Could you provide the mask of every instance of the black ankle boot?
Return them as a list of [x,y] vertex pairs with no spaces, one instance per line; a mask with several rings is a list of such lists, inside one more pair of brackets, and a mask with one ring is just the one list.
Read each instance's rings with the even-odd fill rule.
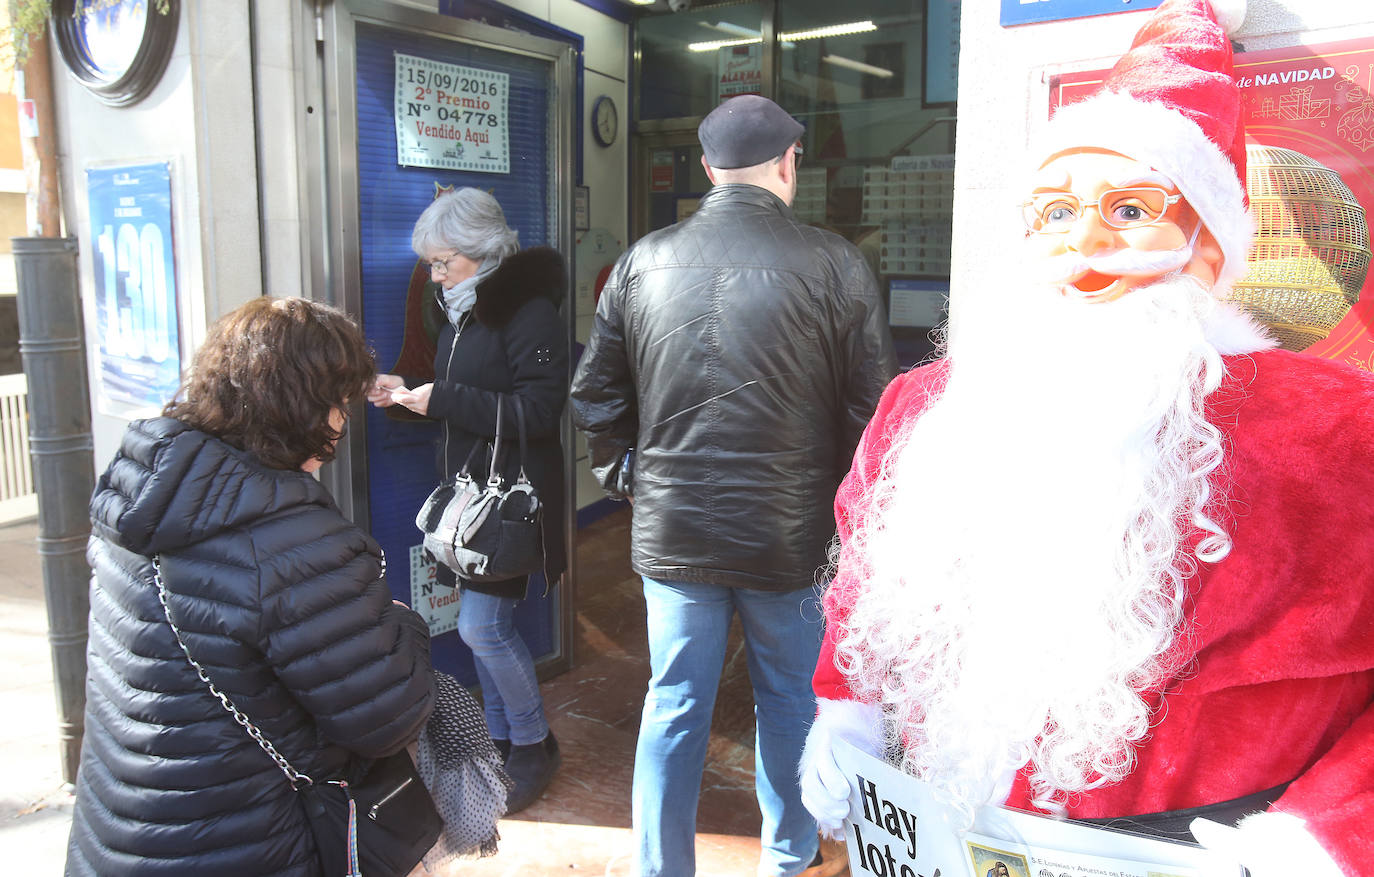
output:
[[544,740],[534,744],[511,746],[510,755],[506,763],[506,770],[515,783],[508,796],[506,815],[519,812],[534,803],[548,786],[561,761],[561,756],[556,739],[551,730]]
[[508,760],[511,750],[511,743],[509,739],[497,738],[492,738],[492,742],[500,755],[503,763]]

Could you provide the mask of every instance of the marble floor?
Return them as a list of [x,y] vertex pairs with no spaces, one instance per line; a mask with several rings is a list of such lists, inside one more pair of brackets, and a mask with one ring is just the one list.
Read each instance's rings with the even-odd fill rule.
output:
[[[640,581],[628,564],[629,509],[618,511],[581,530],[578,551],[579,585],[574,668],[541,684],[546,708],[563,753],[563,766],[543,798],[526,810],[500,822],[500,853],[487,859],[458,863],[450,872],[456,875],[552,875],[589,874],[619,877],[632,874],[632,838],[630,832],[630,790],[634,750],[643,697],[648,678],[645,614]],[[731,636],[712,729],[698,815],[697,874],[701,877],[747,877],[756,873],[760,819],[753,791],[753,710],[742,638],[736,624]],[[827,858],[842,854],[841,848],[826,846]]]

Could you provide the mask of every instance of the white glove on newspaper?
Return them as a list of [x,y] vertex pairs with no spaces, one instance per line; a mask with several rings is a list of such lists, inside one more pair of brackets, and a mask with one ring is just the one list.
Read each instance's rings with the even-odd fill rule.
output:
[[1290,814],[1268,810],[1245,818],[1235,828],[1202,818],[1195,819],[1189,826],[1199,843],[1245,866],[1253,877],[1342,877],[1342,871],[1310,833],[1301,819]]
[[848,778],[837,764],[833,750],[836,742],[842,740],[870,755],[881,757],[883,750],[882,720],[883,714],[880,706],[856,701],[819,699],[817,716],[810,729],[799,765],[799,779],[803,804],[816,820],[821,834],[832,840],[843,840],[843,821],[849,810],[850,788]]

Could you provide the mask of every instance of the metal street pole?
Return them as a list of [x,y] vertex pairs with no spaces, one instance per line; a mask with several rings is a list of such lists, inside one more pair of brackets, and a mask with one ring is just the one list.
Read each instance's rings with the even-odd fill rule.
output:
[[11,238],[18,283],[18,308],[21,356],[28,383],[30,447],[38,500],[38,543],[47,608],[58,712],[60,753],[65,781],[75,782],[84,724],[87,627],[90,571],[84,555],[90,528],[88,505],[94,486],[94,463],[82,313],[78,285],[76,240],[72,238],[18,237]]

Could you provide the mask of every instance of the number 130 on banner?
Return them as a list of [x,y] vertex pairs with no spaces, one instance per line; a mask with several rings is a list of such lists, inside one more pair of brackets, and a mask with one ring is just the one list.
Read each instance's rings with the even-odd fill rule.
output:
[[91,168],[87,170],[95,285],[96,335],[99,347],[98,399],[102,412],[123,416],[138,416],[161,408],[175,392],[179,382],[180,362],[171,212],[170,172],[167,163],[134,166]]

